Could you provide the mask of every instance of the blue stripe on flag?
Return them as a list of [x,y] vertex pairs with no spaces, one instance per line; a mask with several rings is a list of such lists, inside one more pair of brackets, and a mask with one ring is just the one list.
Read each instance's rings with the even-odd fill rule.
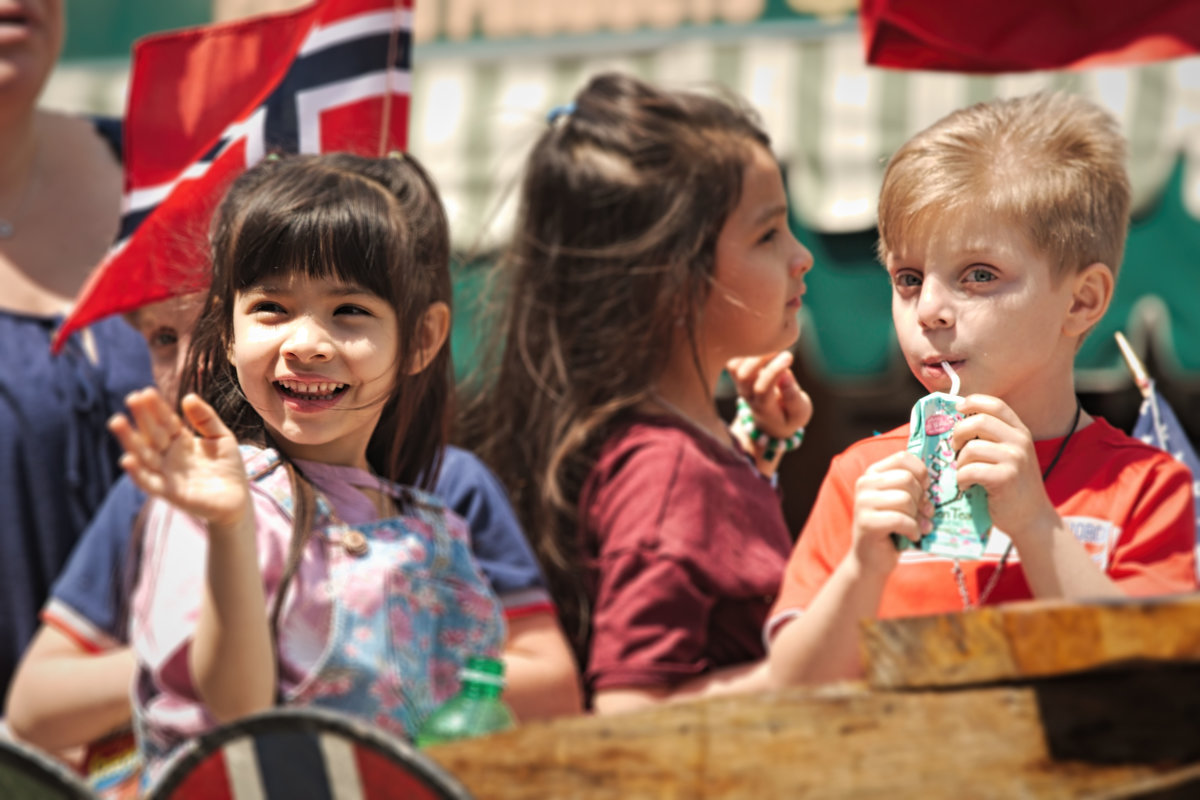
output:
[[[369,72],[382,71],[381,65],[386,64],[389,51],[390,31],[343,42],[297,59],[265,103],[266,113],[267,150],[281,149],[287,152],[296,152],[298,148],[297,93],[329,84],[360,77]],[[411,69],[411,32],[405,30],[398,33],[396,58],[392,68]]]
[[310,800],[334,800],[329,783],[330,779],[326,771],[324,758],[316,731],[273,731],[262,733],[254,738],[266,800],[293,800],[298,797]]

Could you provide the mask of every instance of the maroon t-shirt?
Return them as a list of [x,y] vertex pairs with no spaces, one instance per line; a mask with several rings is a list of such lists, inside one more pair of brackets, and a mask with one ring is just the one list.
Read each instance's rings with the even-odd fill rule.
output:
[[605,444],[580,496],[589,599],[592,606],[590,647],[584,671],[588,694],[603,688],[660,688],[673,686],[715,668],[763,658],[762,626],[775,597],[792,544],[776,491],[744,454],[727,447],[682,420],[665,416],[640,416]]

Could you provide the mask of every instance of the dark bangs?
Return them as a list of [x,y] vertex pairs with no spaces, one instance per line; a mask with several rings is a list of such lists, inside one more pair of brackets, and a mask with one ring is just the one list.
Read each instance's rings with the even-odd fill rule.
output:
[[395,271],[406,249],[409,226],[396,219],[395,202],[379,187],[360,178],[330,171],[315,175],[307,185],[287,187],[286,197],[262,197],[263,202],[252,202],[244,212],[233,246],[232,262],[239,265],[233,290],[239,293],[280,276],[297,275],[314,279],[330,279],[362,288],[395,304],[397,298]]

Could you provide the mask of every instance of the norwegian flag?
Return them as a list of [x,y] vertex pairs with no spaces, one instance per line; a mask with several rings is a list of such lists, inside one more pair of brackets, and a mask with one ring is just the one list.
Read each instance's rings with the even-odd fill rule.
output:
[[52,343],[56,353],[72,333],[101,318],[208,287],[207,231],[212,212],[232,179],[271,152],[313,153],[339,150],[374,156],[405,149],[411,80],[412,0],[322,0],[295,11],[149,37],[135,44],[125,129],[124,156],[125,180],[124,211],[117,243],[90,277]]

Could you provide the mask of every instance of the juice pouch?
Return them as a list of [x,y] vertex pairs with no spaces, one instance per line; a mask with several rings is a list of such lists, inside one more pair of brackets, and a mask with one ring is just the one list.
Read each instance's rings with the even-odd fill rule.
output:
[[907,449],[925,462],[930,480],[929,497],[934,506],[933,529],[916,544],[905,537],[893,535],[899,550],[914,547],[933,554],[967,560],[980,558],[984,551],[991,526],[985,490],[976,484],[962,493],[957,484],[956,455],[951,445],[950,436],[955,422],[964,416],[957,410],[957,395],[935,392],[919,400],[913,407],[910,420],[910,434]]

